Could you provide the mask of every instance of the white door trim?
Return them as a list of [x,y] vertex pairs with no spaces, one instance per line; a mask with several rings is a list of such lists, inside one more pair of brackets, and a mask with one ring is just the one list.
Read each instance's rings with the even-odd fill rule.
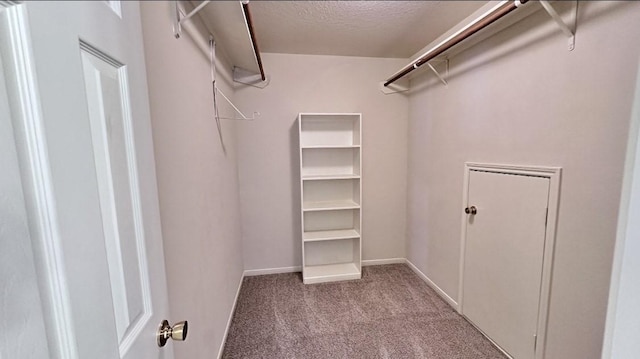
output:
[[27,23],[27,15],[24,5],[8,2],[0,2],[0,7],[5,7],[7,19],[7,30],[0,40],[4,46],[0,49],[6,57],[6,64],[12,71],[8,71],[7,78],[14,130],[16,139],[31,237],[33,241],[34,255],[45,320],[49,350],[53,357],[74,359],[78,357],[62,251],[62,241],[57,224],[56,205],[52,185],[48,154],[33,57]]
[[[535,353],[535,359],[544,359],[550,293],[551,279],[553,268],[553,256],[555,245],[560,189],[561,175],[562,169],[558,167],[528,166],[493,164],[466,162],[464,171],[463,196],[461,210],[467,206],[470,174],[471,170],[489,172],[543,177],[549,179],[549,190],[547,224],[545,232],[545,241],[543,257],[542,276],[538,321],[537,341]],[[458,299],[457,312],[463,316],[464,262],[465,256],[467,217],[461,214],[461,236]]]

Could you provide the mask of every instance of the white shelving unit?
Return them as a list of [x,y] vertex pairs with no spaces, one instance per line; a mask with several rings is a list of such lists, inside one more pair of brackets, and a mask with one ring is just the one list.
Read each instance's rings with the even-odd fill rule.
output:
[[298,119],[299,128],[301,189],[303,281],[307,284],[356,279],[361,278],[361,207],[362,203],[361,168],[361,114],[351,113],[300,113]]

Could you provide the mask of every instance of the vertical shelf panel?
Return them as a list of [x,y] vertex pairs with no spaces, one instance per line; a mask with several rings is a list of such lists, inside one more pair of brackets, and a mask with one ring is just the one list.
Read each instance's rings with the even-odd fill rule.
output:
[[361,114],[339,114],[300,113],[299,118],[301,207],[302,231],[303,280],[306,284],[355,279],[361,278],[361,192],[362,169],[361,158]]

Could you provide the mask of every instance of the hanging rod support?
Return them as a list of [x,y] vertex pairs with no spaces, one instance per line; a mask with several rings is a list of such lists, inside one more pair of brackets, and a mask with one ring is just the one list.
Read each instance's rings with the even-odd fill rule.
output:
[[545,10],[556,23],[564,34],[568,37],[568,50],[571,51],[575,49],[575,39],[577,20],[577,11],[578,7],[577,0],[572,1],[573,5],[572,18],[569,25],[564,20],[558,13],[552,5],[546,0],[540,0],[540,3]]
[[251,121],[255,120],[257,116],[260,116],[260,112],[254,111],[252,117],[248,117],[236,107],[226,95],[220,90],[216,87],[215,86],[215,91],[223,97],[227,102],[235,111],[235,112],[241,116],[242,117],[218,117],[219,119],[232,120],[246,120]]
[[176,39],[179,39],[181,35],[182,31],[180,20],[181,18],[181,14],[177,0],[173,0],[174,8],[175,12],[174,15],[173,23],[174,21],[173,27],[174,31],[174,35]]
[[266,75],[266,80],[263,81],[260,73],[258,73],[235,66],[234,65],[232,74],[232,78],[234,82],[243,84],[251,86],[262,89],[269,85],[270,81],[270,77]]
[[177,0],[174,0],[175,7],[175,11],[174,28],[174,35],[176,38],[180,38],[182,31],[182,24],[186,22],[208,4],[212,1],[209,0],[202,1],[199,5],[186,15],[182,16]]
[[448,86],[448,82],[447,82],[446,78],[448,78],[449,66],[449,61],[450,60],[446,59],[444,60],[445,64],[445,74],[443,77],[440,73],[430,62],[425,63],[428,65],[428,66],[432,71],[445,86]]

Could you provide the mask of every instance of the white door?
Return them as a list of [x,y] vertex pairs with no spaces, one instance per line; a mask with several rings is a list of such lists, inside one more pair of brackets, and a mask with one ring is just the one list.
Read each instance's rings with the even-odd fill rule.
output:
[[541,288],[547,209],[549,194],[549,178],[470,170],[469,174],[467,222],[464,267],[462,313],[513,358],[524,359],[534,358]]
[[[3,57],[0,53],[0,253],[0,293],[11,295],[2,295],[0,301],[0,334],[0,358],[44,358],[49,357],[43,317],[37,283],[33,254],[27,221],[27,213],[24,203],[18,159],[12,126],[12,120],[4,77]],[[12,335],[16,329],[19,324],[21,335]],[[5,10],[0,5],[0,18]]]
[[46,278],[44,306],[50,320],[47,324],[50,350],[56,358],[173,358],[172,347],[158,348],[155,336],[159,323],[168,316],[168,305],[146,80],[138,2],[95,1],[81,2],[50,2],[42,1],[13,6],[7,21],[3,53],[11,53],[18,90],[13,98],[14,110],[23,115],[18,126],[23,164],[28,167],[27,176],[32,181],[25,183],[27,202],[35,203],[29,214],[37,224],[42,245],[38,256],[41,277]]

